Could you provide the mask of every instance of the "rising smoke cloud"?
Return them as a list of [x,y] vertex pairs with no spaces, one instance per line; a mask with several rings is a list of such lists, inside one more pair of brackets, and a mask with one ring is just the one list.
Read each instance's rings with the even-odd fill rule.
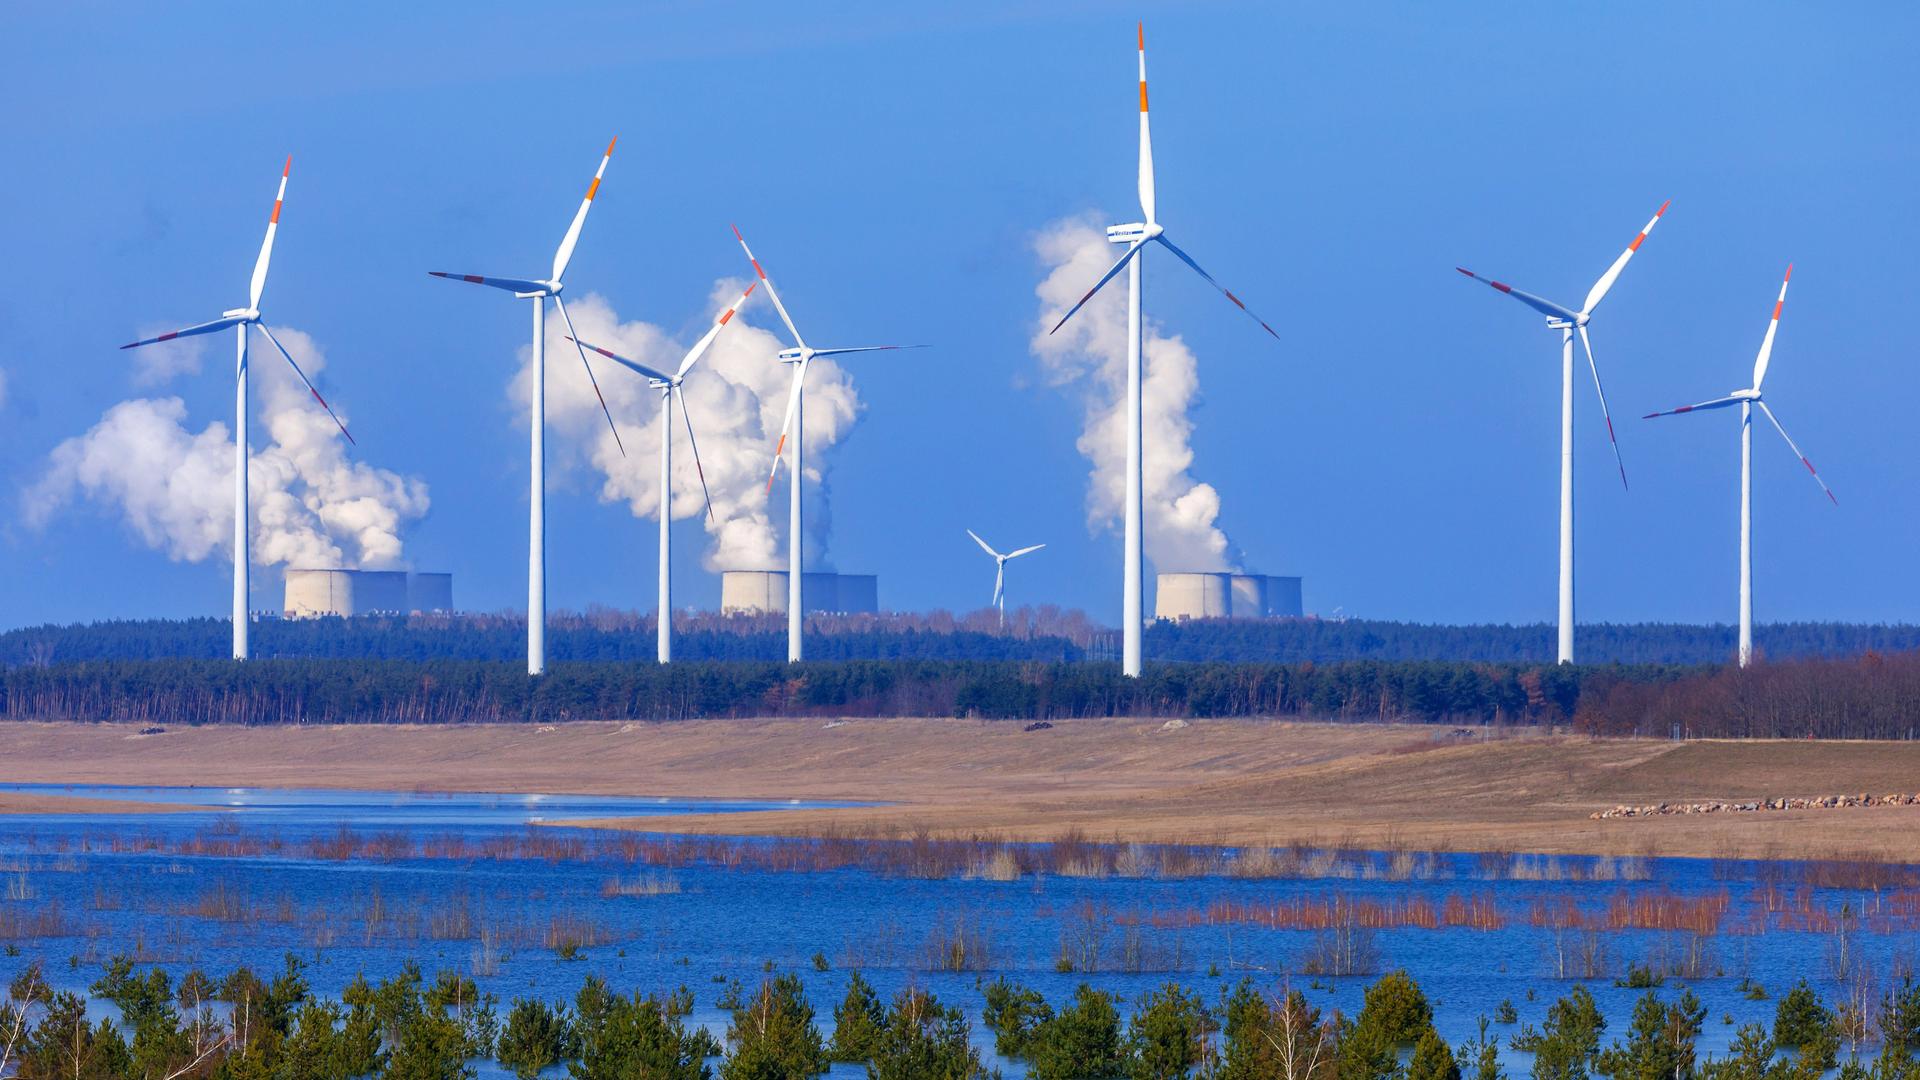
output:
[[[791,369],[773,359],[785,341],[747,321],[743,313],[761,302],[759,292],[728,325],[684,383],[682,400],[693,424],[715,517],[703,521],[710,542],[702,563],[710,571],[785,567],[785,507],[770,507],[766,481],[789,392]],[[625,502],[634,518],[658,518],[661,397],[638,374],[591,354],[594,371],[626,450],[623,458],[557,311],[547,321],[547,411],[550,462],[559,470],[582,469],[598,474],[602,502]],[[805,514],[807,569],[830,569],[830,449],[847,437],[862,407],[847,372],[829,360],[812,361],[805,390]],[[658,370],[675,371],[689,346],[740,293],[746,281],[728,278],[715,281],[704,309],[683,336],[642,320],[624,321],[604,297],[589,292],[567,307],[582,338]],[[706,516],[700,482],[676,406],[669,513],[674,520]],[[531,398],[532,349],[523,346],[508,395],[523,418]]]
[[[257,565],[387,568],[403,565],[403,530],[426,513],[430,504],[425,482],[349,459],[344,438],[266,341],[255,340],[250,359],[258,423],[248,464],[252,559]],[[89,431],[61,442],[50,454],[45,471],[23,494],[23,516],[38,528],[77,498],[118,512],[143,543],[177,561],[198,562],[214,557],[231,558],[234,464],[231,428],[216,419],[197,432],[189,429],[184,401],[171,397],[129,399],[111,407]],[[326,367],[326,357],[309,335],[289,327],[275,332],[311,378]],[[163,366],[175,373],[198,369],[198,351],[171,353]],[[156,377],[152,366],[142,366],[135,377],[143,382]]]
[[[1030,346],[1052,385],[1080,394],[1085,412],[1077,447],[1091,464],[1086,502],[1090,529],[1121,527],[1125,492],[1127,307],[1124,271],[1055,335],[1047,332],[1120,254],[1091,214],[1052,223],[1038,235],[1033,245],[1047,272],[1035,292],[1040,301],[1039,321]],[[1199,391],[1196,356],[1178,335],[1167,336],[1150,317],[1143,332],[1144,372],[1142,405],[1145,555],[1158,569],[1169,571],[1224,571],[1240,569],[1240,553],[1217,523],[1222,503],[1217,489],[1192,477],[1191,410]]]

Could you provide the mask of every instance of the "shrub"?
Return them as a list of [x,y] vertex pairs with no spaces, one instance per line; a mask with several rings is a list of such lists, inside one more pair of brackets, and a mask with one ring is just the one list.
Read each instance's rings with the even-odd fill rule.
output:
[[797,975],[786,974],[764,981],[750,1002],[734,1010],[726,1039],[733,1051],[721,1068],[722,1080],[784,1080],[815,1075],[826,1071],[828,1063],[824,1043]]
[[1024,1059],[1029,1056],[1032,1042],[1040,1025],[1053,1018],[1053,1011],[1038,991],[999,978],[985,988],[984,1024],[995,1036],[995,1052],[1000,1056],[1013,1059]]
[[1453,1052],[1433,1028],[1429,1027],[1416,1041],[1406,1069],[1406,1080],[1461,1080],[1461,1072]]
[[1134,1080],[1178,1080],[1187,1076],[1204,1058],[1214,1026],[1213,1019],[1198,996],[1186,994],[1175,982],[1147,995],[1134,1014],[1129,1029],[1127,1075]]
[[1772,1036],[1773,1041],[1779,1048],[1796,1049],[1819,1040],[1823,1034],[1832,1032],[1835,1018],[1832,1012],[1825,1008],[1807,981],[1803,979],[1778,1002]]
[[1597,1065],[1601,1036],[1607,1026],[1590,992],[1583,986],[1575,986],[1570,993],[1550,1006],[1545,1023],[1539,1031],[1527,1025],[1508,1043],[1514,1050],[1535,1054],[1533,1073],[1535,1080],[1586,1080]]
[[1357,1020],[1358,1026],[1379,1037],[1388,1045],[1398,1047],[1413,1045],[1432,1025],[1433,1014],[1431,1006],[1416,983],[1403,969],[1383,976],[1365,991],[1362,1009]]
[[547,1067],[576,1054],[571,1018],[565,1005],[550,1006],[538,1000],[516,998],[508,1014],[504,1029],[497,1040],[495,1055],[501,1065],[511,1070],[523,1080],[530,1080]]
[[[684,1020],[692,1005],[691,994],[683,990],[663,999],[656,995],[627,997],[605,994],[603,986],[590,999],[585,988],[578,999],[582,1027],[591,1033],[580,1040],[580,1058],[568,1066],[572,1080],[708,1080],[711,1074],[703,1059],[719,1049],[701,1030],[688,1030]],[[766,1077],[807,1075],[779,1072],[762,1065],[763,1071],[741,1074]]]
[[1695,1042],[1702,1028],[1707,1010],[1689,989],[1675,1003],[1663,1004],[1651,989],[1636,1002],[1627,1043],[1623,1045],[1617,1043],[1598,1057],[1598,1069],[1601,1074],[1619,1080],[1691,1080],[1695,1072]]
[[871,1060],[875,1052],[882,1027],[886,1021],[886,1011],[870,983],[857,970],[851,976],[846,996],[834,1011],[834,1032],[828,1051],[831,1060],[839,1062],[863,1062]]
[[941,1007],[931,994],[910,988],[902,991],[886,1014],[867,1073],[870,1080],[983,1080],[988,1075],[970,1041],[970,1027],[960,1009]]
[[1031,1046],[1029,1075],[1035,1080],[1109,1080],[1122,1074],[1125,1062],[1119,1027],[1119,1016],[1112,996],[1083,983],[1077,988],[1071,1004],[1037,1027]]

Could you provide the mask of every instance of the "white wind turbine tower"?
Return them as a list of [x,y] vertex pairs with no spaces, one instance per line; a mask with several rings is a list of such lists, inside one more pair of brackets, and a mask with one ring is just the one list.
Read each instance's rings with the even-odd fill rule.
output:
[[1594,311],[1670,205],[1668,199],[1592,287],[1578,312],[1458,266],[1458,272],[1484,283],[1545,315],[1547,328],[1560,332],[1562,347],[1561,442],[1561,479],[1558,598],[1558,664],[1572,664],[1574,655],[1573,468],[1573,408],[1574,336],[1577,332],[1585,351],[1622,482],[1626,487],[1626,476],[1586,326]]
[[1111,226],[1106,230],[1110,242],[1127,246],[1122,256],[1060,320],[1050,332],[1055,332],[1123,268],[1128,268],[1128,326],[1126,487],[1124,507],[1123,674],[1135,678],[1142,672],[1143,595],[1143,473],[1142,412],[1143,251],[1147,242],[1158,242],[1251,317],[1278,341],[1277,333],[1164,235],[1164,228],[1157,222],[1144,51],[1144,24],[1137,27],[1139,66],[1139,126],[1138,195],[1145,221]]
[[1834,504],[1838,501],[1807,457],[1803,455],[1763,399],[1761,387],[1768,368],[1792,268],[1789,263],[1754,365],[1751,388],[1736,391],[1724,397],[1647,415],[1645,419],[1727,407],[1738,403],[1741,407],[1741,506],[1739,572],[1739,629],[1738,662],[1741,667],[1749,666],[1752,652],[1752,463],[1751,457],[1752,409],[1757,405]]
[[996,560],[996,578],[992,603],[998,609],[999,625],[1004,628],[1004,580],[1006,563],[1012,559],[1043,549],[1045,544],[1034,545],[1003,554],[998,552],[969,528],[966,533],[988,554]]
[[227,311],[218,319],[121,346],[126,349],[232,328],[236,329],[235,449],[236,455],[232,619],[232,655],[237,661],[248,658],[249,607],[250,531],[248,492],[248,348],[250,328],[257,327],[276,348],[351,443],[351,435],[264,321],[259,309],[292,161],[287,157],[274,205],[250,281],[249,305]]
[[[533,320],[532,330],[533,370],[530,416],[531,425],[528,638],[528,674],[543,675],[546,666],[544,632],[545,604],[544,511],[545,331],[546,300],[551,296],[572,336],[575,331],[561,297],[564,271],[570,261],[617,139],[611,140],[581,204],[554,255],[548,280],[533,280],[431,271],[432,276],[478,284],[511,292],[516,298],[532,300]],[[587,359],[576,341],[576,347],[623,457],[625,451]]]
[[660,482],[661,500],[659,534],[657,662],[663,664],[671,662],[672,624],[670,557],[671,460],[673,399],[677,393],[683,398],[681,411],[705,499],[709,518],[713,517],[712,503],[704,478],[690,417],[685,407],[683,384],[688,373],[711,346],[719,334],[751,294],[756,284],[750,284],[739,299],[722,313],[703,337],[688,351],[674,374],[668,374],[584,341],[575,342],[647,378],[650,386],[661,393],[662,415],[660,458]]
[[919,347],[890,345],[858,347],[812,348],[804,342],[767,275],[736,226],[734,232],[780,316],[793,338],[796,348],[782,350],[778,355],[779,362],[793,365],[790,395],[768,482],[769,496],[784,448],[791,438],[789,527],[788,640],[789,662],[799,662],[804,658],[802,629],[804,622],[803,593],[802,482],[803,470],[803,385],[811,358]]

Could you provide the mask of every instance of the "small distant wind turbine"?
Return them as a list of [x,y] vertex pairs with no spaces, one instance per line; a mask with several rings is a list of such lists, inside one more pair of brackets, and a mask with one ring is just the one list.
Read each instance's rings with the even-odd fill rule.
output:
[[803,552],[801,491],[803,470],[803,385],[811,358],[919,347],[890,345],[858,347],[812,348],[805,343],[776,292],[768,276],[735,225],[733,231],[796,345],[777,354],[780,362],[794,365],[789,400],[768,481],[769,496],[783,451],[791,437],[789,529],[788,634],[789,662],[803,660]]
[[1670,205],[1668,199],[1592,287],[1578,312],[1458,266],[1458,272],[1480,281],[1545,315],[1547,328],[1560,331],[1562,341],[1561,478],[1558,615],[1558,663],[1573,663],[1574,609],[1573,518],[1573,339],[1576,331],[1585,350],[1623,486],[1627,480],[1588,333],[1587,326],[1594,311]]
[[690,416],[685,407],[683,384],[688,373],[707,351],[756,286],[751,283],[738,300],[724,310],[704,336],[687,352],[675,373],[671,375],[581,340],[575,343],[616,362],[647,378],[650,386],[661,392],[662,408],[660,479],[661,498],[659,536],[657,662],[664,664],[671,662],[672,616],[670,557],[671,458],[673,400],[676,395],[683,397],[681,411],[705,499],[709,518],[713,517],[711,498],[704,477]]
[[969,528],[966,533],[988,554],[996,560],[996,577],[992,603],[998,609],[1000,626],[1004,627],[1004,580],[1006,563],[1012,559],[1045,548],[1045,544],[1034,545],[1003,554],[998,552]]
[[264,321],[259,309],[290,172],[291,157],[287,157],[274,205],[250,281],[249,305],[226,311],[217,319],[121,346],[126,349],[208,333],[232,327],[236,329],[235,449],[236,453],[232,630],[232,655],[235,660],[245,660],[249,653],[249,574],[250,570],[248,480],[248,359],[249,329],[256,326],[276,348],[351,443],[352,436]]
[[1739,568],[1739,629],[1738,662],[1743,668],[1750,663],[1752,650],[1752,461],[1751,456],[1752,408],[1757,405],[1780,434],[1792,451],[1835,505],[1837,500],[1810,461],[1799,449],[1763,399],[1761,387],[1769,365],[1792,268],[1789,263],[1755,362],[1751,388],[1736,391],[1724,397],[1647,415],[1645,419],[1727,407],[1736,404],[1741,405],[1741,512]]
[[1124,505],[1123,674],[1135,678],[1142,672],[1143,594],[1143,479],[1142,402],[1143,250],[1148,242],[1158,242],[1278,340],[1278,334],[1167,237],[1157,220],[1144,53],[1144,24],[1138,26],[1139,111],[1138,195],[1145,222],[1110,226],[1106,231],[1110,243],[1127,245],[1123,255],[1061,319],[1049,333],[1056,332],[1125,266],[1129,270],[1128,330],[1126,488]]
[[[611,140],[581,204],[553,257],[548,280],[506,278],[444,272],[429,272],[431,276],[477,284],[511,292],[517,298],[533,301],[532,351],[533,371],[530,416],[531,420],[528,645],[528,674],[541,675],[545,668],[544,625],[546,611],[544,541],[545,327],[546,299],[551,297],[566,323],[570,340],[575,331],[561,297],[564,276],[617,139]],[[586,356],[576,340],[576,350],[623,457],[624,448]]]

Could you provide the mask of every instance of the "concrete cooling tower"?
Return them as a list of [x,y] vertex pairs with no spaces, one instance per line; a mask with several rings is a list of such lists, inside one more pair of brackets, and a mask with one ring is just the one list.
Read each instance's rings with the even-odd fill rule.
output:
[[1301,617],[1303,613],[1301,578],[1218,572],[1167,572],[1157,575],[1155,617],[1162,619]]
[[[803,598],[808,612],[837,613],[878,613],[876,575],[842,574],[828,572],[808,572],[803,575]],[[722,573],[721,614],[763,614],[784,613],[787,609],[789,574],[785,571],[734,570]]]
[[453,611],[451,574],[311,568],[286,570],[283,611],[286,618],[449,612]]

